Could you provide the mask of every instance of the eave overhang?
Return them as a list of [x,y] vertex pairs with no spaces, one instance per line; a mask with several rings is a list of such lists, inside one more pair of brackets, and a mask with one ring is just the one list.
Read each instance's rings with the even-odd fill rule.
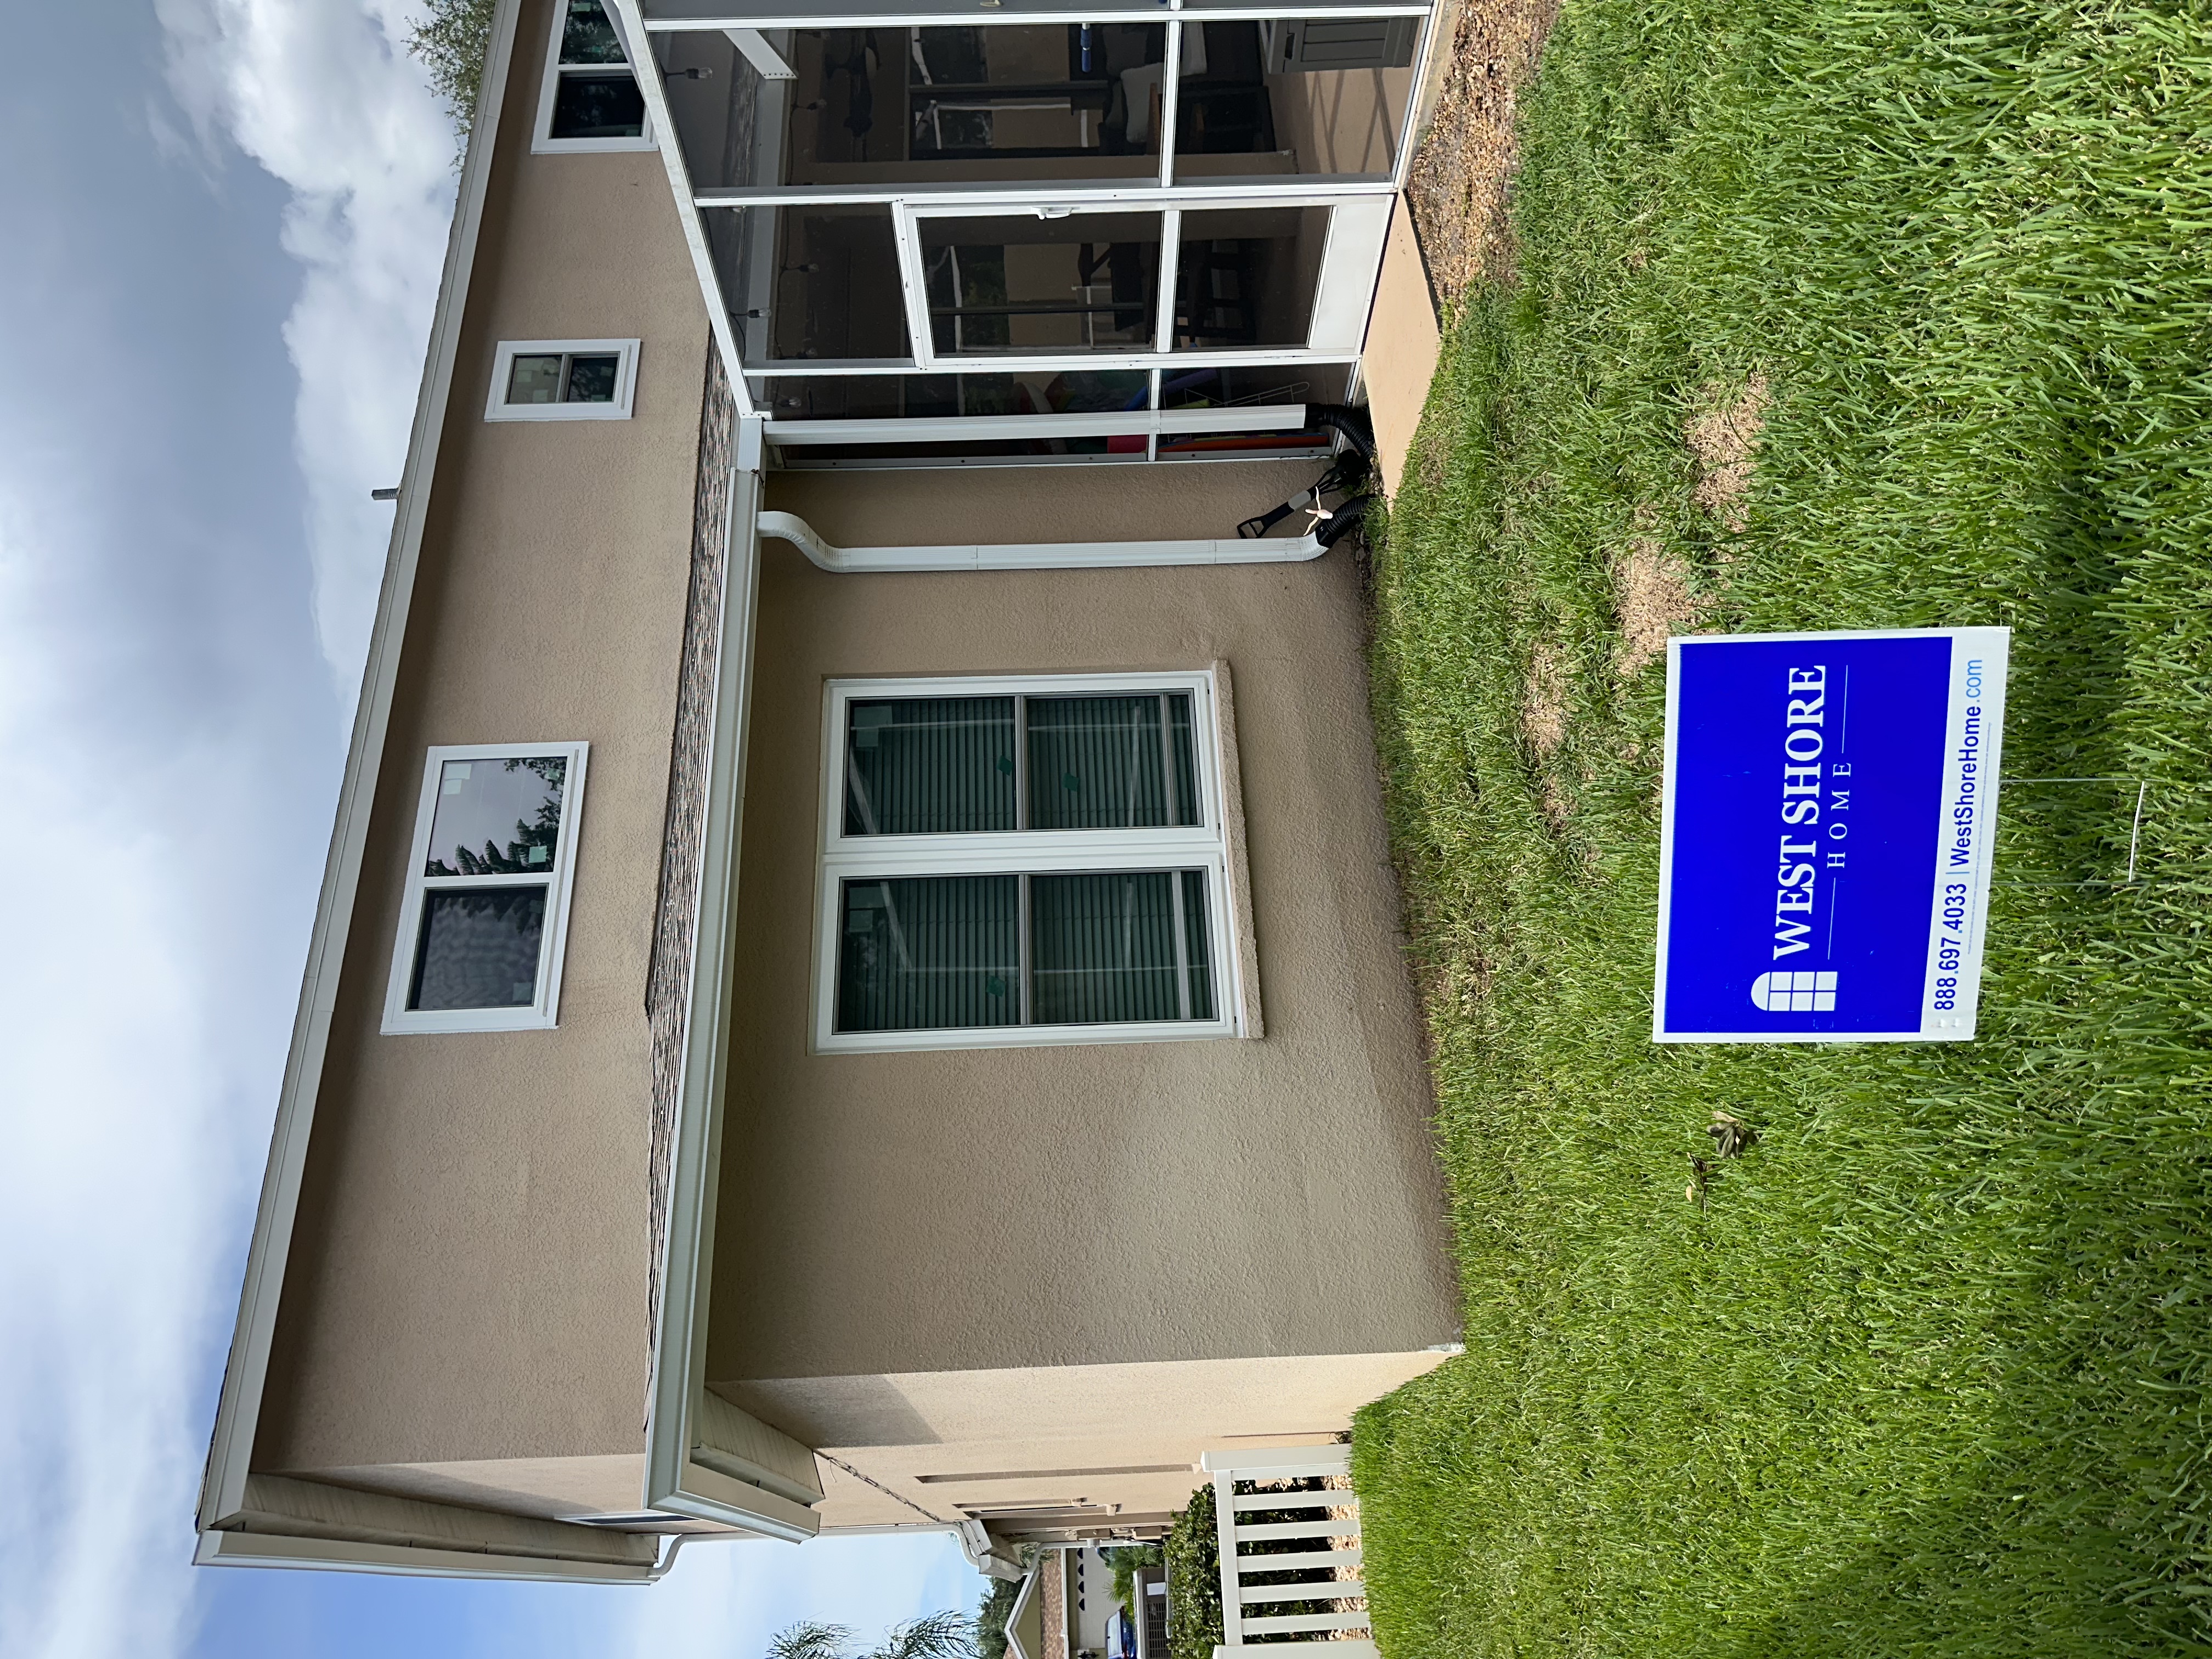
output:
[[[345,768],[240,1294],[240,1310],[219,1398],[197,1518],[202,1561],[256,1561],[384,1571],[456,1571],[445,1550],[424,1552],[407,1544],[356,1545],[347,1540],[244,1534],[250,1468],[334,1012],[432,491],[514,46],[520,0],[498,0],[493,15],[480,102],[462,165],[456,206]],[[532,1576],[603,1579],[605,1573],[533,1559]]]

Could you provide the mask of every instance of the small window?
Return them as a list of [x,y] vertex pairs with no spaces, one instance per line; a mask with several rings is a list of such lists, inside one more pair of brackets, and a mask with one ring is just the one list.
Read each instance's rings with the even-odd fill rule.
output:
[[501,342],[495,354],[486,416],[489,420],[628,419],[631,416],[639,341],[630,340]]
[[830,689],[830,791],[826,807],[814,1036],[823,1051],[1129,1041],[1237,1035],[1226,868],[1209,675],[1171,675],[836,683]]
[[387,1033],[512,1030],[554,1026],[587,744],[574,744],[432,748],[426,766],[383,1028]]
[[601,0],[556,0],[533,149],[540,152],[645,149],[653,148],[644,101],[612,18]]

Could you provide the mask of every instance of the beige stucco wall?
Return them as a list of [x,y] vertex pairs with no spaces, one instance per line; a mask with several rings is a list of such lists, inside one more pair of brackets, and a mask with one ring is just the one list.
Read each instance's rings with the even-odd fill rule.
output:
[[[1408,1352],[1449,1340],[1457,1322],[1415,1009],[1401,958],[1364,687],[1359,575],[1346,553],[1290,566],[907,575],[826,575],[773,543],[763,560],[732,1000],[734,1024],[707,1375],[714,1382],[1297,1355]],[[881,1054],[808,1053],[823,680],[839,675],[1204,668],[1218,660],[1230,670],[1265,1038]],[[1217,535],[1312,470],[1220,466],[1149,470],[1137,495],[1107,472],[933,474],[772,478],[769,503],[800,513],[837,543]]]
[[[1235,538],[1238,522],[1266,512],[1311,484],[1320,468],[1312,459],[1260,462],[1168,462],[1154,465],[770,472],[767,477],[763,506],[803,517],[832,544],[839,546]],[[961,610],[980,592],[958,585],[936,586],[926,576],[891,578],[941,595],[941,609]],[[1279,532],[1296,535],[1309,522],[1302,514],[1279,526]],[[1058,592],[1059,572],[1040,576],[1046,596]],[[765,638],[775,626],[764,593],[761,627]],[[882,578],[872,575],[834,580],[874,582]]]
[[[1197,1461],[1206,1449],[1322,1442],[1348,1428],[1357,1407],[1443,1363],[1441,1352],[1410,1352],[1006,1369],[921,1374],[778,1379],[718,1386],[732,1401],[823,1449],[825,1499],[819,1510],[825,1529],[962,1518],[964,1505],[997,1510],[1079,1503],[1095,1507],[1091,1514],[1064,1517],[1071,1526],[1159,1526],[1202,1479]],[[1058,1518],[987,1516],[991,1530],[1005,1537],[1036,1536],[1062,1530]]]
[[[532,156],[527,148],[551,8],[525,7],[499,139],[290,1255],[255,1451],[257,1469],[317,1473],[430,1496],[441,1480],[462,1480],[482,1504],[502,1492],[635,1505],[646,1376],[647,1057],[642,1003],[654,905],[690,544],[706,327],[659,156],[650,153]],[[543,739],[592,743],[558,1029],[495,1034],[381,1036],[379,1028],[427,745]],[[483,418],[493,352],[500,338],[641,337],[634,420],[488,424]],[[380,1480],[375,1467],[480,1465]]]
[[[786,1424],[830,1410],[808,1386],[932,1373],[976,1413],[958,1470],[1187,1462],[1224,1433],[1320,1431],[1426,1364],[1456,1320],[1413,1007],[1400,959],[1361,670],[1358,575],[1342,554],[1305,566],[1038,574],[826,577],[779,545],[765,559],[735,1003],[739,1012],[708,1370],[727,1397]],[[532,0],[520,27],[302,1188],[254,1452],[256,1469],[549,1517],[635,1503],[646,1382],[647,1063],[644,1012],[690,537],[705,321],[657,155],[530,155],[550,4]],[[829,674],[1205,667],[1219,661],[1231,676],[1265,1040],[817,1059],[805,1052],[822,682]],[[427,746],[538,739],[592,743],[558,1030],[387,1037],[379,1029]],[[776,476],[768,498],[845,544],[1220,536],[1310,481],[1313,463]],[[487,424],[482,409],[501,338],[641,337],[635,420]],[[822,1419],[817,1438],[930,1492],[899,1448],[949,1443],[951,1416],[930,1440],[880,1441]],[[916,1518],[845,1475],[833,1475],[831,1525]],[[1129,1504],[1159,1504],[1188,1488],[1182,1476],[1123,1482]],[[1227,1387],[1209,1366],[1275,1365],[1266,1387]]]
[[1376,463],[1386,491],[1394,495],[1401,484],[1441,353],[1440,327],[1408,204],[1402,196],[1395,202],[1365,338],[1360,375],[1377,442]]

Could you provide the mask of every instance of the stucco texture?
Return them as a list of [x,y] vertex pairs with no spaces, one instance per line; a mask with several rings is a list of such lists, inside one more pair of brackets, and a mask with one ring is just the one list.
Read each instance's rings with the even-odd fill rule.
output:
[[[648,1060],[644,1008],[686,586],[706,326],[659,157],[652,153],[533,156],[527,147],[550,7],[525,8],[488,198],[289,1259],[253,1462],[258,1470],[300,1472],[640,1453],[647,1364]],[[581,738],[592,744],[557,1030],[385,1036],[379,1030],[428,745]],[[488,424],[483,415],[495,343],[504,339],[630,337],[642,340],[633,420]],[[623,250],[623,258],[574,258],[578,247]]]
[[[720,1386],[720,1393],[820,1449],[826,1498],[819,1510],[825,1530],[981,1515],[1000,1537],[1040,1537],[1103,1523],[1109,1505],[1114,1526],[1158,1528],[1200,1481],[1199,1458],[1206,1450],[1240,1445],[1320,1443],[1348,1428],[1357,1407],[1443,1363],[1443,1353],[1418,1351],[776,1380]],[[1091,1514],[1052,1513],[1081,1505]]]
[[[708,1375],[712,1382],[1271,1356],[1413,1352],[1451,1339],[1457,1321],[1415,1006],[1402,960],[1365,695],[1358,571],[1345,552],[1290,566],[907,575],[827,575],[774,543],[763,560],[732,1003],[732,1053],[714,1264]],[[1203,669],[1219,662],[1230,680],[1265,1038],[875,1054],[807,1052],[824,680],[851,675]],[[1271,467],[1150,468],[1141,494],[1097,472],[1002,499],[942,474],[772,479],[769,505],[801,513],[836,542],[1219,534],[1287,482]]]

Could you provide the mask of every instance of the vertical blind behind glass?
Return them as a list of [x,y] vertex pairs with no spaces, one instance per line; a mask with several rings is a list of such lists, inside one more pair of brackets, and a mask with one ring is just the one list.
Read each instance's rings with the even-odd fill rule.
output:
[[1196,826],[1200,822],[1191,694],[1186,691],[1115,696],[854,700],[847,705],[844,832],[848,836],[952,834],[1025,830],[1099,830]]
[[1031,697],[1025,699],[1029,828],[1042,830],[1149,828],[1194,825],[1200,823],[1188,692],[1105,696]]
[[1019,878],[1007,874],[848,881],[842,892],[836,1029],[842,1032],[1007,1026],[1019,1024]]
[[856,699],[848,705],[844,832],[847,836],[965,833],[1018,829],[1015,749],[1015,698]]
[[1203,872],[1159,871],[1042,875],[1031,878],[1031,1024],[1050,1024],[1148,1022],[1213,1018],[1206,961]]
[[[1214,1018],[1205,872],[1185,870],[878,878],[846,881],[841,891],[836,1026],[840,1032],[1211,1020]],[[1021,943],[1026,911],[1029,944],[1025,963]]]

